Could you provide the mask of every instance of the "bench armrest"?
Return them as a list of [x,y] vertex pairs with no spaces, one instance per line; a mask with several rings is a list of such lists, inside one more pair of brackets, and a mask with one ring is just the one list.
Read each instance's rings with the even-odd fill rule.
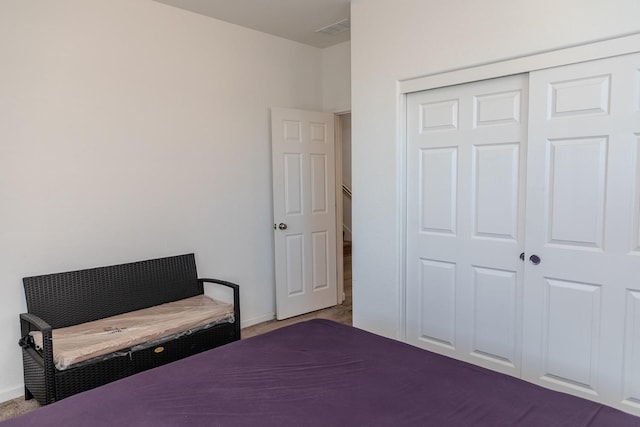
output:
[[21,329],[22,335],[25,335],[34,330],[40,331],[44,334],[51,331],[51,326],[45,321],[36,315],[31,313],[20,313]]
[[22,313],[20,316],[21,330],[22,336],[19,342],[21,346],[29,342],[28,336],[31,331],[40,331],[42,334],[42,351],[45,362],[46,363],[48,359],[53,365],[52,334],[52,328],[48,323],[36,315],[31,313]]
[[217,284],[231,288],[233,290],[234,302],[234,314],[238,339],[240,339],[240,304],[239,285],[226,281],[217,279],[207,278],[199,278],[198,281],[200,284],[207,283],[212,283]]
[[31,331],[35,330],[41,332],[43,336],[43,341],[46,337],[47,341],[51,341],[51,326],[45,321],[36,315],[29,313],[20,313],[21,333],[21,337],[18,343],[22,348],[34,347],[33,343],[33,339],[30,334]]
[[[53,358],[52,329],[48,323],[35,314],[29,313],[20,313],[20,319],[22,336],[19,342],[19,346],[23,347],[23,351],[27,351],[28,348],[35,348],[29,341],[29,332],[34,331],[40,331],[42,334],[42,360],[44,371],[44,379],[47,397],[49,396],[54,396],[55,386],[55,368]],[[52,397],[50,401],[48,397],[47,398],[47,404],[56,400]]]

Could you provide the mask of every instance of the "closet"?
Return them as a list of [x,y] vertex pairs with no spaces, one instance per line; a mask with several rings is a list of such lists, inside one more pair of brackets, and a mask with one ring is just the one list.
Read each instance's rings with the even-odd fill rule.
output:
[[604,403],[640,415],[640,54],[633,54],[407,94],[407,141],[406,330],[409,343],[555,389]]

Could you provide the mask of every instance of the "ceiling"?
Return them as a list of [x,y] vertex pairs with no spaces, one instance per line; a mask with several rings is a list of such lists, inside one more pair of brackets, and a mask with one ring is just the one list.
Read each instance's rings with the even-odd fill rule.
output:
[[315,32],[320,29],[350,18],[350,0],[154,0],[162,3],[263,32],[320,48],[324,48],[350,40],[350,31],[348,30],[331,35]]

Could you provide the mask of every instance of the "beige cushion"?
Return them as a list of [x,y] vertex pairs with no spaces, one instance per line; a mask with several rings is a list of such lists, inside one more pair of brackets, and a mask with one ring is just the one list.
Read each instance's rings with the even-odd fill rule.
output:
[[[214,300],[204,295],[193,297],[82,324],[53,330],[52,335],[54,364],[58,370],[63,370],[80,362],[141,344],[195,329],[199,329],[220,323],[233,321],[233,305]],[[31,332],[38,350],[42,345],[42,334],[38,331]]]

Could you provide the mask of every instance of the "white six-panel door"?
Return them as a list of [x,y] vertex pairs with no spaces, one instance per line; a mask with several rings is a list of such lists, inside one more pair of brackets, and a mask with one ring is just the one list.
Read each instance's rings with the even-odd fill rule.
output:
[[640,55],[631,55],[539,71],[530,74],[530,109],[527,191],[526,253],[541,258],[537,266],[527,260],[524,321],[524,377],[545,386],[600,401],[640,414],[640,239],[638,228],[640,217]]
[[327,113],[278,108],[272,108],[272,146],[276,294],[276,315],[279,320],[335,305],[337,301],[335,179],[334,114]]
[[[640,54],[636,54],[532,72],[526,77],[509,77],[410,94],[407,99],[407,339],[412,344],[510,374],[544,386],[588,398],[640,415]],[[524,251],[524,262],[517,258]]]
[[472,362],[514,375],[520,372],[522,278],[523,264],[519,257],[524,248],[524,192],[527,104],[526,75],[505,78],[411,94],[408,98],[408,182],[407,338],[409,342],[430,350]]

